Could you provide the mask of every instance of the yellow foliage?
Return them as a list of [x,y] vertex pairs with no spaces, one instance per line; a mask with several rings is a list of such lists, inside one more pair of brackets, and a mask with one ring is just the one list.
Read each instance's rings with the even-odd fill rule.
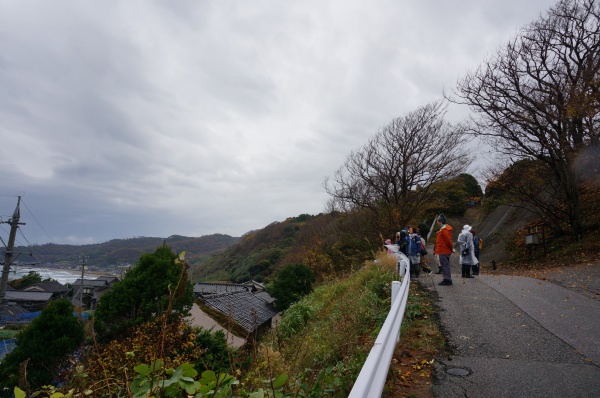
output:
[[113,394],[119,389],[123,390],[134,373],[134,367],[140,364],[151,364],[158,359],[162,359],[166,369],[174,368],[184,363],[193,363],[200,359],[203,353],[202,349],[196,346],[195,341],[196,336],[189,325],[183,322],[181,318],[168,320],[163,316],[134,328],[130,335],[113,340],[106,344],[96,343],[92,346],[87,348],[82,356],[72,360],[73,378],[85,372],[88,386],[92,385],[97,386],[94,392]]

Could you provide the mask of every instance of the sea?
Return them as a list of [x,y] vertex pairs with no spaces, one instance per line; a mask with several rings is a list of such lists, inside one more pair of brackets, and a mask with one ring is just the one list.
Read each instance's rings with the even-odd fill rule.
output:
[[[9,282],[11,280],[18,279],[28,274],[32,271],[36,272],[41,275],[42,280],[49,279],[55,280],[62,284],[70,283],[73,284],[77,279],[81,278],[81,270],[69,269],[48,268],[27,266],[18,266],[12,265],[8,278]],[[85,270],[84,279],[96,279],[98,276],[111,275],[110,273],[105,273]]]

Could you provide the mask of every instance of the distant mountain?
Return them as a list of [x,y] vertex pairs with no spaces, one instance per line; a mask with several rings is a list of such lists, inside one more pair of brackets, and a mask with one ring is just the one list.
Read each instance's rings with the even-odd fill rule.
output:
[[164,242],[178,253],[185,251],[187,261],[201,262],[207,258],[239,242],[241,238],[222,234],[215,234],[199,237],[189,237],[174,235],[167,238],[149,237],[140,237],[124,239],[115,239],[104,243],[80,245],[47,244],[16,247],[13,261],[17,261],[21,264],[36,263],[47,266],[58,266],[66,268],[74,268],[80,266],[83,256],[87,257],[87,265],[94,268],[111,268],[120,265],[134,265],[139,259],[142,254],[152,252]]

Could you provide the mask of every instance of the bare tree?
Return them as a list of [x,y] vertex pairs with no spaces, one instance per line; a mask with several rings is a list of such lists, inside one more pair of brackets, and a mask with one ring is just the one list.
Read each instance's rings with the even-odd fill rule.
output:
[[454,126],[444,120],[447,104],[441,101],[431,103],[392,121],[375,135],[361,148],[352,152],[341,167],[332,176],[324,181],[325,190],[331,195],[330,208],[336,207],[344,210],[359,209],[369,209],[382,218],[386,218],[388,227],[403,225],[412,219],[420,207],[430,196],[430,187],[433,183],[453,177],[464,171],[472,159],[468,156],[467,139],[461,127]]
[[551,172],[554,193],[545,197],[557,202],[549,207],[548,217],[560,217],[570,225],[574,234],[579,235],[582,229],[579,182],[574,166],[580,151],[587,146],[599,144],[600,81],[600,8],[597,0],[561,0],[547,14],[525,28],[492,58],[485,61],[476,71],[469,73],[458,82],[454,101],[469,105],[476,115],[472,118],[474,131],[487,139],[496,150],[505,155],[539,160],[545,164]]

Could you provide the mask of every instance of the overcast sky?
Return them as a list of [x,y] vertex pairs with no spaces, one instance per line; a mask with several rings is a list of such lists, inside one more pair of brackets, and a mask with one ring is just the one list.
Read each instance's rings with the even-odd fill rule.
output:
[[[0,214],[5,222],[15,209],[18,195],[22,195],[20,244],[52,242],[82,244],[140,236],[167,237],[171,235],[201,236],[218,232],[238,236],[288,217],[322,212],[328,198],[322,186],[323,180],[341,166],[346,156],[393,119],[441,97],[444,89],[452,89],[458,78],[479,65],[483,59],[556,2],[547,0],[482,0],[206,1],[116,1],[0,0]],[[458,121],[468,110],[453,106],[447,117]],[[0,234],[6,242],[9,227],[2,223]]]

